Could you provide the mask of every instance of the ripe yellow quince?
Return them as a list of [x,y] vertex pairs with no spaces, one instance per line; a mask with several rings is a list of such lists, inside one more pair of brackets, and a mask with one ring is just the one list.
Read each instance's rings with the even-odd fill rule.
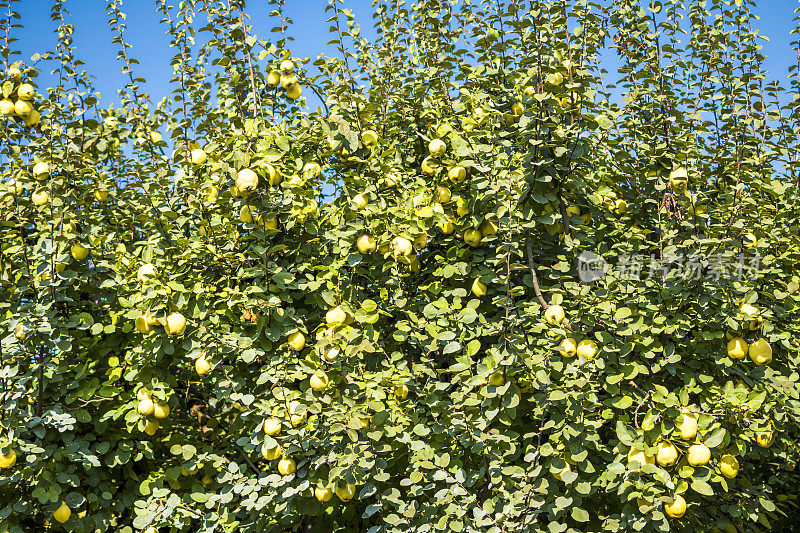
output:
[[429,152],[432,157],[438,158],[444,155],[447,149],[445,142],[439,139],[435,139],[430,142],[428,148],[429,148]]
[[463,181],[466,177],[466,169],[462,166],[457,166],[450,168],[448,172],[448,176],[450,180],[456,183]]
[[330,488],[326,487],[321,487],[317,486],[314,490],[314,494],[316,498],[321,502],[326,502],[332,499],[333,492]]
[[347,501],[351,499],[355,496],[356,488],[353,484],[348,483],[343,486],[336,485],[335,492],[338,498],[343,501]]
[[512,106],[511,108],[513,115],[518,116],[522,115],[524,113],[525,109],[524,105],[519,102],[515,102]]
[[577,349],[577,354],[579,357],[583,357],[589,360],[593,360],[596,356],[599,350],[597,343],[594,340],[584,339],[578,344]]
[[9,452],[3,455],[0,455],[0,469],[8,469],[14,466],[16,462],[17,456],[15,451],[12,448]]
[[726,454],[721,457],[719,465],[719,469],[723,476],[729,479],[735,478],[737,476],[740,466],[738,461],[734,455]]
[[756,434],[756,442],[758,446],[763,448],[767,448],[771,446],[774,440],[774,434],[770,430],[766,432],[760,432]]
[[281,421],[277,418],[271,417],[263,421],[263,427],[265,434],[272,436],[279,434],[282,426]]
[[365,130],[361,135],[361,140],[364,146],[369,147],[373,147],[371,146],[377,145],[379,139],[378,135],[375,131],[371,130]]
[[155,402],[153,410],[153,416],[158,419],[162,419],[167,417],[169,415],[170,411],[168,404],[164,403]]
[[296,463],[294,459],[287,457],[282,457],[278,463],[278,470],[281,475],[286,476],[293,474],[296,470]]
[[347,321],[348,316],[346,312],[339,306],[335,306],[329,310],[326,314],[326,322],[329,327],[335,326],[343,324]]
[[50,174],[50,169],[48,163],[44,162],[37,162],[34,166],[32,171],[35,179],[41,181],[47,178]]
[[711,457],[711,451],[705,444],[699,443],[701,444],[695,444],[689,447],[687,454],[687,462],[694,467],[704,466],[708,463]]
[[268,73],[267,78],[267,83],[269,87],[277,87],[280,82],[281,71],[274,69]]
[[305,344],[305,338],[302,332],[298,331],[289,335],[288,341],[288,345],[291,350],[299,352],[304,348]]
[[23,83],[18,89],[17,94],[19,99],[27,101],[32,99],[35,93],[35,90],[33,86],[27,83]]
[[79,243],[74,243],[71,248],[71,255],[75,260],[80,261],[86,258],[89,254],[89,249],[83,246]]
[[451,197],[451,192],[449,188],[442,186],[438,186],[436,192],[436,201],[442,204],[446,204],[450,201]]
[[261,449],[262,457],[267,460],[271,461],[277,459],[282,455],[283,451],[282,447],[278,444],[271,447],[264,443]]
[[682,167],[677,167],[671,171],[669,177],[669,181],[674,192],[679,194],[683,193],[687,190],[688,180],[688,174],[686,168]]
[[200,356],[195,362],[195,369],[198,375],[202,376],[208,373],[211,368],[211,365],[205,357],[206,356]]
[[327,388],[329,383],[329,379],[326,373],[322,369],[318,369],[310,378],[309,382],[311,388],[315,391],[319,392]]
[[571,338],[564,338],[558,346],[558,350],[562,357],[574,357],[577,353],[577,345],[575,340]]
[[749,345],[743,338],[739,337],[735,337],[728,342],[727,349],[728,356],[734,359],[741,359],[745,357],[748,353]]
[[492,219],[486,219],[479,225],[479,231],[481,232],[482,238],[484,238],[495,235],[498,233],[499,226],[497,221]]
[[479,280],[481,278],[475,278],[471,287],[471,291],[475,296],[479,298],[483,296],[487,293],[487,286]]
[[631,448],[628,453],[627,459],[628,461],[628,465],[638,470],[638,469],[647,464],[655,464],[655,456],[649,455],[644,451],[640,450],[636,448]]
[[25,340],[27,336],[27,332],[24,327],[21,323],[18,323],[15,327],[14,332],[15,338],[19,341],[21,342]]
[[290,402],[287,412],[288,416],[289,414],[290,421],[293,427],[296,427],[306,422],[307,417],[307,413],[305,411],[301,413],[299,412],[301,405],[298,400],[294,400]]
[[672,518],[679,518],[683,516],[686,510],[686,502],[684,498],[680,495],[676,494],[671,502],[668,502],[664,504],[665,513]]
[[686,408],[682,408],[681,413],[677,418],[675,422],[676,429],[678,430],[683,440],[689,440],[694,439],[697,433],[698,425],[696,415]]
[[145,433],[151,436],[154,435],[157,430],[159,426],[159,421],[157,420],[148,420],[145,425],[144,429]]
[[421,169],[424,174],[429,175],[434,175],[436,171],[435,167],[431,165],[430,157],[426,157],[421,164]]
[[33,111],[33,108],[29,102],[22,100],[18,100],[15,104],[15,109],[14,107],[15,114],[21,117],[26,117],[30,116]]
[[72,511],[63,500],[61,506],[53,512],[54,519],[60,523],[64,523],[70,518]]
[[356,245],[360,253],[364,254],[368,254],[374,252],[377,248],[377,243],[375,239],[370,235],[363,235],[358,238]]
[[296,100],[302,96],[303,90],[301,85],[296,84],[287,89],[286,94],[287,98],[291,100]]
[[364,195],[359,193],[353,197],[352,201],[358,211],[363,210],[368,204],[368,202]]
[[413,247],[411,241],[401,236],[397,236],[392,240],[391,244],[392,252],[395,257],[404,256],[409,256],[413,251]]
[[153,401],[149,398],[144,399],[139,401],[137,407],[137,411],[140,415],[144,416],[148,416],[153,413],[154,409],[154,405]]
[[13,101],[7,98],[2,98],[4,99],[0,99],[0,113],[4,116],[10,116],[15,114],[15,106]]
[[22,75],[20,69],[15,67],[10,67],[6,72],[7,77],[13,81],[18,81],[21,79]]
[[169,335],[173,336],[177,336],[181,335],[185,332],[187,324],[186,318],[180,312],[171,312],[166,318],[164,325],[165,332]]
[[656,460],[660,466],[665,467],[671,466],[677,461],[678,455],[678,450],[670,441],[660,441],[657,450]]
[[207,156],[206,152],[202,149],[197,149],[192,150],[191,155],[191,161],[194,166],[200,166],[204,164],[207,160]]
[[465,243],[472,247],[476,247],[480,244],[482,239],[482,235],[480,231],[476,229],[472,228],[464,232],[464,236],[463,238]]
[[545,319],[548,324],[553,325],[559,324],[563,322],[565,318],[565,311],[561,305],[550,305],[545,311],[544,315]]
[[238,190],[245,194],[251,194],[258,186],[259,179],[256,173],[252,169],[246,168],[238,171],[235,183]]
[[755,363],[759,365],[769,364],[772,360],[772,348],[766,339],[761,338],[749,345],[749,355],[751,360]]
[[34,205],[40,207],[44,206],[50,203],[50,193],[46,190],[40,190],[35,192],[31,194],[31,199]]

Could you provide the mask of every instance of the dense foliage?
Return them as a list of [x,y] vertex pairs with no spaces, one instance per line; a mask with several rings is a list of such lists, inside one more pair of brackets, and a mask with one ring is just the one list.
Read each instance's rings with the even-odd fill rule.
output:
[[799,85],[795,69],[786,87],[766,76],[751,0],[642,1],[522,0],[376,0],[368,38],[341,0],[330,0],[331,57],[294,58],[283,0],[270,0],[273,28],[254,28],[241,1],[155,1],[174,50],[171,95],[154,103],[126,36],[122,1],[109,2],[106,10],[127,82],[115,108],[101,102],[72,42],[73,29],[62,1],[51,1],[57,46],[50,52],[23,59],[13,43],[23,29],[12,0],[0,1],[3,58],[0,223],[0,531],[243,531],[777,531],[794,527],[799,511],[800,406],[798,180]]

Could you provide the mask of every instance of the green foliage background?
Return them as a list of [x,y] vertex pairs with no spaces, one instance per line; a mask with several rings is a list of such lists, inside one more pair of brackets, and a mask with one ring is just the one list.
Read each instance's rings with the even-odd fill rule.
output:
[[[0,195],[1,452],[16,451],[17,464],[0,472],[0,531],[238,531],[765,531],[791,530],[798,517],[800,407],[797,330],[800,293],[797,189],[798,77],[795,68],[786,87],[766,75],[749,0],[641,1],[635,0],[429,1],[375,0],[373,19],[378,38],[369,43],[342,1],[331,0],[327,12],[338,57],[293,58],[305,96],[294,103],[265,79],[291,51],[282,0],[270,0],[276,23],[265,40],[255,35],[244,6],[234,1],[155,1],[174,48],[172,94],[157,103],[150,98],[127,43],[122,5],[109,1],[107,12],[128,84],[120,88],[122,106],[103,108],[74,49],[64,2],[52,1],[52,19],[59,24],[55,50],[28,60],[14,51],[14,35],[22,30],[11,1],[1,1],[4,64],[21,64],[24,82],[36,83],[37,73],[53,69],[58,84],[36,88],[41,124],[30,128],[12,117],[2,127],[2,176],[25,189]],[[635,254],[665,260],[671,269],[627,280],[613,272],[593,284],[579,281],[577,257],[588,250],[615,264]],[[708,467],[627,466],[628,450],[651,448],[670,438],[682,451],[700,441],[713,450]],[[297,463],[297,473],[285,477],[260,456],[264,419],[272,414],[286,421],[276,440]],[[727,357],[727,330],[769,340],[775,354],[769,366]],[[189,320],[183,336],[137,332],[133,320],[147,310],[159,318],[177,309]],[[152,437],[136,409],[136,390],[143,385],[172,410]],[[563,336],[595,340],[602,349],[595,360],[564,357],[555,349]],[[246,199],[234,198],[229,187],[243,167],[260,173],[261,187]],[[688,443],[675,435],[674,419],[686,405],[699,415],[699,435]],[[396,235],[415,240],[419,272],[384,248]],[[357,498],[319,503],[313,487],[356,484]],[[757,273],[709,277],[715,266],[759,257]],[[475,248],[464,243],[463,233],[495,219],[500,229]],[[448,143],[431,176],[419,170],[434,137]],[[607,86],[600,54],[612,52],[620,59],[620,84]],[[325,313],[338,304],[355,317],[325,336]],[[690,195],[675,194],[666,178],[676,168],[688,169]],[[723,453],[738,456],[740,475],[729,481],[716,468]],[[689,504],[682,519],[667,519],[662,509],[678,492]],[[240,220],[241,207],[278,220],[277,230]],[[542,316],[550,304],[564,305],[569,324],[549,326]],[[323,393],[309,389],[308,376],[322,366],[332,382]],[[738,302],[758,306],[764,323],[752,332]],[[151,261],[161,274],[151,285],[136,282],[137,268]],[[364,233],[377,237],[379,251],[361,255],[354,244]],[[293,428],[285,412],[297,400],[308,420]],[[301,354],[288,350],[286,338],[299,330],[308,341]],[[434,201],[437,186],[448,186],[454,198],[440,210]],[[776,438],[768,449],[755,446],[754,433],[770,429]],[[697,256],[699,275],[686,277],[679,258]],[[31,169],[38,160],[50,163],[51,176],[37,182]],[[63,526],[51,518],[63,500],[74,512]],[[204,166],[192,166],[187,155],[200,146],[210,155]],[[457,164],[467,168],[467,180],[453,184],[446,172]],[[198,377],[193,362],[203,355],[214,365],[210,373]],[[91,249],[87,260],[74,260],[69,250],[77,242]],[[31,193],[45,189],[53,201],[34,207]],[[269,187],[266,165],[274,165],[284,182]],[[469,292],[476,277],[489,287],[482,299]],[[20,82],[5,80],[2,94],[14,100]],[[362,131],[377,131],[378,146],[362,146]],[[312,93],[324,103],[314,112],[300,105]],[[360,211],[350,199],[360,192],[370,203]],[[321,356],[332,345],[342,350],[332,363]],[[321,175],[302,171],[308,161],[322,165]],[[499,370],[505,383],[488,386],[487,377]],[[404,383],[411,393],[401,401],[393,391]],[[93,194],[105,186],[111,195],[102,203]],[[455,214],[459,197],[470,213]],[[168,143],[149,137],[158,128]]]

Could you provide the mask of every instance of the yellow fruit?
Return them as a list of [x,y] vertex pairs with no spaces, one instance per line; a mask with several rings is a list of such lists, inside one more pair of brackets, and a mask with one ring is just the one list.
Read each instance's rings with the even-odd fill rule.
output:
[[12,467],[15,465],[17,457],[16,453],[13,449],[4,455],[0,455],[0,469],[7,469]]
[[677,167],[671,171],[669,177],[669,181],[674,192],[679,193],[683,193],[687,190],[688,180],[688,175],[687,170],[683,167]]
[[711,455],[710,449],[704,444],[696,444],[689,447],[687,454],[687,461],[692,467],[704,466],[709,462]]
[[282,180],[282,177],[273,166],[269,164],[264,164],[263,168],[267,174],[267,180],[270,186],[274,187],[280,184]]
[[577,353],[577,345],[574,339],[570,338],[564,338],[558,346],[558,350],[562,357],[574,357]]
[[49,165],[45,162],[39,162],[34,165],[33,172],[34,178],[40,181],[46,179],[50,174],[50,170]]
[[481,232],[473,228],[465,231],[463,239],[465,243],[466,243],[470,246],[475,247],[479,245],[482,239],[482,235]]
[[545,311],[545,319],[548,324],[553,325],[559,324],[563,322],[565,318],[565,312],[562,306],[558,305],[550,305]]
[[479,298],[483,296],[487,293],[487,286],[481,282],[479,278],[475,278],[471,287],[471,291],[475,296]]
[[148,416],[152,414],[154,410],[154,404],[152,400],[148,398],[139,401],[137,408],[137,412],[143,416]]
[[264,459],[269,460],[273,460],[277,459],[282,456],[283,450],[279,443],[269,448],[266,443],[262,445],[261,453]]
[[170,409],[168,405],[164,403],[160,403],[156,402],[153,409],[153,416],[158,419],[162,419],[167,417],[170,413]]
[[332,499],[333,491],[329,488],[316,486],[314,490],[314,494],[318,501],[322,502],[326,502]]
[[[27,127],[34,127],[39,124],[41,117],[40,113],[36,109],[32,109],[27,117],[22,117],[23,121]],[[120,141],[116,138],[117,143]]]
[[21,79],[22,75],[21,70],[15,67],[10,67],[6,72],[7,77],[12,80],[14,81],[18,81]]
[[361,138],[362,142],[364,146],[369,147],[377,145],[378,141],[378,135],[375,131],[371,130],[367,130],[362,133]]
[[750,321],[749,326],[749,330],[752,331],[756,331],[760,329],[762,327],[763,323],[763,318],[759,316]]
[[466,169],[462,166],[457,166],[449,169],[448,176],[450,180],[457,183],[463,181],[466,177]]
[[157,420],[148,420],[145,425],[144,429],[145,433],[151,436],[154,435],[159,426],[159,421]]
[[21,117],[28,117],[33,112],[33,108],[29,102],[22,100],[18,100],[15,104],[15,109],[14,107],[15,114]]
[[429,142],[429,152],[432,157],[438,158],[445,154],[447,147],[443,140],[435,139]]
[[298,78],[294,75],[285,73],[280,75],[280,84],[284,89],[288,90],[298,85]]
[[357,210],[363,210],[367,206],[368,202],[362,193],[358,193],[353,197],[352,201],[355,206]]
[[18,89],[17,94],[19,99],[27,101],[32,99],[35,93],[34,87],[30,84],[24,83]]
[[423,173],[427,175],[431,175],[435,174],[436,170],[436,168],[435,167],[431,165],[430,159],[431,158],[427,157],[422,161],[421,165],[421,169]]
[[335,492],[338,498],[343,501],[347,501],[351,499],[355,496],[356,488],[353,484],[348,483],[343,487],[336,485]]
[[518,116],[522,115],[524,113],[525,109],[524,104],[523,106],[520,102],[516,102],[512,105],[511,110],[513,114],[513,115]]
[[40,190],[32,193],[31,198],[33,204],[40,207],[49,204],[50,200],[50,195],[48,191],[44,190]]
[[301,97],[303,92],[302,88],[299,84],[295,84],[286,91],[286,96],[291,100],[296,100]]
[[265,434],[272,436],[279,434],[281,429],[282,424],[280,420],[274,417],[270,417],[264,421],[263,426]]
[[139,283],[143,285],[149,283],[152,279],[156,277],[157,273],[156,268],[150,263],[146,263],[141,265],[137,271],[136,279]]
[[202,149],[194,149],[191,153],[191,161],[193,165],[198,166],[203,165],[207,160],[207,156],[206,152]]
[[445,204],[449,202],[451,198],[451,193],[448,188],[443,186],[439,186],[436,191],[436,201],[441,204]]
[[219,191],[218,187],[212,185],[207,187],[203,189],[204,201],[210,203],[216,202],[218,197]]
[[281,71],[274,69],[268,73],[267,80],[267,84],[271,87],[277,87],[280,82]]
[[327,388],[329,383],[329,379],[327,375],[323,370],[319,369],[311,376],[309,381],[311,388],[315,391],[319,392]]
[[561,73],[556,72],[556,73],[547,74],[545,78],[546,83],[557,86],[562,84],[564,79]]
[[256,173],[248,168],[238,171],[235,183],[238,190],[246,194],[250,194],[258,187],[259,179]]
[[195,364],[195,368],[198,375],[202,376],[208,373],[211,368],[211,365],[203,355],[196,360]]
[[15,109],[14,102],[8,98],[0,99],[0,114],[6,116],[10,116],[15,114]]
[[372,236],[368,235],[362,235],[357,241],[357,247],[360,253],[364,254],[368,254],[374,252],[377,248],[377,242]]
[[595,341],[587,339],[580,341],[577,347],[577,354],[579,357],[583,357],[589,360],[591,360],[595,358],[599,350],[598,346]]
[[299,352],[304,348],[305,344],[305,338],[302,332],[298,331],[289,335],[288,341],[288,345],[291,350]]
[[62,501],[61,506],[53,512],[54,519],[60,523],[65,523],[70,517],[72,512],[65,502]]
[[294,65],[292,61],[288,60],[285,60],[280,63],[280,71],[285,74],[288,75],[293,73],[294,69]]
[[402,384],[398,386],[397,386],[394,391],[395,396],[399,399],[404,399],[408,396],[409,392],[409,388],[408,388],[407,384]]
[[757,445],[763,448],[767,448],[771,446],[774,440],[774,436],[773,432],[769,431],[770,432],[760,432],[756,434],[756,441]]
[[150,395],[148,391],[143,387],[142,387],[137,390],[137,400],[141,401],[146,399],[150,399]]
[[391,245],[393,254],[395,257],[404,256],[409,256],[413,251],[413,247],[411,241],[410,241],[404,237],[398,236],[392,240]]
[[503,372],[498,370],[493,373],[489,376],[488,383],[494,386],[501,386],[505,383]]
[[680,495],[675,495],[672,501],[664,504],[665,513],[672,518],[679,518],[683,516],[686,510],[686,503],[684,498]]
[[693,413],[687,409],[683,407],[681,414],[676,418],[675,425],[680,434],[682,439],[687,440],[694,439],[697,433],[697,419]]
[[735,337],[728,342],[727,349],[728,356],[735,359],[741,359],[745,357],[748,353],[748,344],[743,338],[739,337]]
[[735,456],[728,454],[724,454],[720,460],[719,467],[720,471],[725,478],[731,479],[737,476],[739,469],[739,463]]
[[85,259],[89,254],[89,249],[85,247],[78,243],[74,243],[71,248],[71,254],[74,259],[78,261]]
[[763,338],[761,338],[749,345],[749,355],[751,360],[755,363],[759,365],[769,364],[772,360],[772,349],[769,343]]
[[153,329],[153,325],[149,319],[147,315],[139,315],[135,320],[135,326],[138,331],[143,334],[149,334]]
[[439,223],[439,227],[440,231],[444,234],[452,234],[455,228],[454,224],[454,220],[450,217],[448,217],[448,220]]
[[161,133],[157,131],[151,131],[149,134],[150,141],[155,144],[161,143],[163,139]]
[[479,227],[479,231],[481,232],[483,238],[495,235],[498,233],[499,226],[496,220],[486,219],[481,224]]
[[459,198],[457,201],[457,207],[456,212],[459,217],[462,217],[470,213],[466,200],[463,198]]
[[670,441],[663,441],[658,444],[657,451],[656,460],[660,466],[665,467],[671,466],[677,461],[678,455],[678,450]]
[[19,341],[23,341],[27,338],[27,333],[23,325],[18,323],[15,327],[14,332],[15,338]]
[[278,470],[281,475],[286,476],[293,474],[296,470],[296,463],[294,459],[285,457],[278,462]]
[[171,312],[166,318],[164,325],[165,332],[169,335],[174,336],[182,335],[185,331],[187,324],[186,318],[180,312]]
[[339,306],[335,306],[329,310],[326,314],[326,322],[329,327],[344,324],[347,320],[348,317],[346,312]]
[[290,421],[293,427],[296,427],[306,422],[307,415],[306,411],[301,414],[298,412],[301,406],[300,401],[295,400],[289,403],[289,407],[287,411],[290,418]]
[[646,454],[645,451],[642,451],[636,448],[631,448],[628,453],[627,459],[628,461],[628,465],[634,468],[638,469],[647,464],[654,464],[656,458],[651,455]]
[[427,246],[428,238],[427,233],[421,233],[414,237],[413,244],[414,249],[418,250],[422,250]]

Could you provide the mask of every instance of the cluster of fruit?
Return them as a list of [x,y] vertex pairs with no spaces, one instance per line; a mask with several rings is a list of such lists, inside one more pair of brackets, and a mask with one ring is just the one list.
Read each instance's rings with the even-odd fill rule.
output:
[[288,59],[281,62],[279,69],[272,69],[267,76],[267,85],[272,88],[276,88],[279,84],[285,91],[286,97],[291,100],[297,100],[301,96],[303,91],[297,77],[294,73],[294,63]]
[[[11,67],[6,72],[7,81],[3,85],[3,97],[0,101],[0,115],[7,117],[20,117],[27,127],[35,127],[39,122],[41,117],[39,112],[33,107],[32,102],[35,95],[35,89],[30,83],[22,83],[15,87],[16,83],[20,82],[22,78],[22,73],[19,68]],[[17,101],[15,101],[10,98],[16,92]]]

